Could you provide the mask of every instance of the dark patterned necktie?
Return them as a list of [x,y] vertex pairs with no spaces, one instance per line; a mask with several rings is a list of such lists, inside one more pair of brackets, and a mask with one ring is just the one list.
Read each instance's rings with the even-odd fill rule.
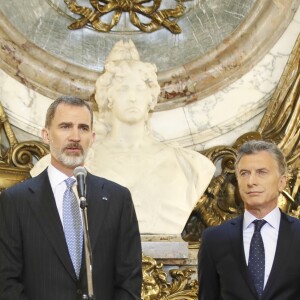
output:
[[248,266],[249,271],[259,297],[262,295],[264,287],[265,262],[265,255],[264,246],[261,234],[261,229],[267,221],[263,220],[256,220],[252,222],[255,224],[255,229],[251,240],[250,247]]
[[64,194],[63,201],[63,220],[65,236],[68,247],[69,252],[77,277],[79,277],[80,270],[81,266],[81,260],[83,239],[82,222],[81,224],[80,210],[78,202],[74,193],[72,187],[76,180],[72,178],[69,178],[65,180],[67,188]]

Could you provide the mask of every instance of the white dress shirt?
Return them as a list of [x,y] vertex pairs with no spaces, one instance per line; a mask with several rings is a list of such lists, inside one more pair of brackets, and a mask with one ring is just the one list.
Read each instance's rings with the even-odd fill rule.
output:
[[[278,237],[280,223],[281,217],[281,213],[278,207],[277,207],[263,218],[267,223],[262,227],[261,232],[262,237],[264,245],[265,253],[265,266],[264,287],[265,287],[271,271],[275,255]],[[257,219],[256,217],[246,210],[245,209],[243,224],[243,240],[245,256],[247,265],[248,265],[250,246],[251,239],[254,232],[254,225],[252,222]]]

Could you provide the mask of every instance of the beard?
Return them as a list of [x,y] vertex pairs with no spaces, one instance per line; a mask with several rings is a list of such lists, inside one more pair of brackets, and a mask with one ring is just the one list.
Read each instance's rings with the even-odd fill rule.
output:
[[[87,155],[88,151],[84,151],[80,144],[76,143],[72,143],[67,145],[61,150],[54,145],[50,143],[50,151],[53,156],[66,167],[76,167],[83,164]],[[65,150],[70,147],[75,147],[81,149],[81,154],[69,154],[65,152]]]

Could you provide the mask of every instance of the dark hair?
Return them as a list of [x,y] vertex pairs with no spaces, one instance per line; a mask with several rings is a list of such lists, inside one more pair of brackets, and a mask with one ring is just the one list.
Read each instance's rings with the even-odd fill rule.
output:
[[282,175],[286,174],[286,169],[287,169],[285,157],[281,150],[278,147],[278,146],[272,143],[260,140],[253,140],[246,142],[242,145],[238,151],[235,166],[237,167],[238,164],[242,157],[245,155],[255,154],[262,151],[265,151],[271,154],[277,162],[278,166],[279,172]]
[[71,96],[62,96],[58,98],[53,102],[52,102],[47,111],[46,115],[45,124],[45,128],[49,128],[54,117],[57,107],[61,104],[65,104],[73,106],[84,107],[85,107],[89,110],[91,117],[91,127],[93,124],[93,112],[91,108],[86,101],[85,101],[80,98],[75,97]]

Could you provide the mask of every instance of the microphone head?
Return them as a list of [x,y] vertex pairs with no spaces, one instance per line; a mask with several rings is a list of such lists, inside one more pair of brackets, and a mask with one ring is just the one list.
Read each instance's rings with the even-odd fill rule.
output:
[[75,168],[73,172],[74,176],[76,177],[80,175],[84,177],[85,178],[87,174],[86,168],[82,166],[79,166]]

